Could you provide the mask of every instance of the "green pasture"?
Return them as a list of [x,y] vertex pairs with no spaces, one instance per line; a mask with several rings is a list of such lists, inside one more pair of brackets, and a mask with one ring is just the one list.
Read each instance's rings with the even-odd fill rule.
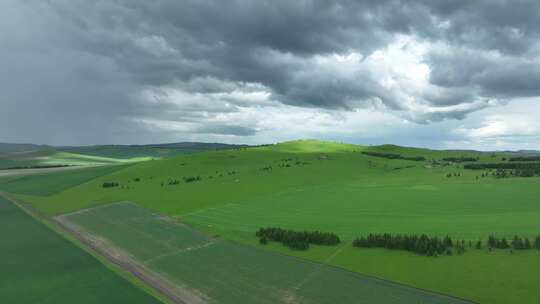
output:
[[119,203],[65,215],[64,218],[100,237],[107,239],[117,246],[131,254],[149,268],[164,275],[208,303],[377,303],[466,303],[460,300],[430,293],[349,272],[322,264],[313,263],[275,253],[208,237],[185,226],[131,203]]
[[386,185],[381,181],[369,185],[357,182],[337,183],[313,187],[300,187],[290,191],[213,208],[205,209],[179,216],[183,221],[202,227],[206,226],[216,231],[233,234],[240,233],[252,234],[260,227],[273,226],[301,230],[320,230],[334,232],[347,240],[373,233],[412,234],[425,234],[441,236],[449,235],[455,238],[470,240],[486,239],[491,234],[503,237],[512,237],[516,235],[533,238],[540,234],[540,206],[538,199],[540,181],[538,178],[471,181],[463,177],[463,183],[448,183],[434,180],[430,183],[416,185],[411,183]]
[[2,303],[108,303],[159,303],[156,299],[136,287],[107,268],[92,256],[52,231],[44,225],[36,221],[0,196],[0,254],[1,266],[0,277],[0,298]]
[[[423,162],[385,159],[367,156],[358,151],[365,149],[359,146],[330,144],[330,147],[320,148],[322,144],[318,142],[295,142],[266,147],[208,152],[140,163],[123,170],[99,178],[46,199],[36,198],[32,200],[38,208],[52,214],[59,214],[110,202],[125,200],[134,200],[149,208],[172,215],[181,215],[207,208],[219,207],[227,204],[243,202],[253,198],[261,198],[306,187],[315,187],[332,183],[348,183],[352,181],[361,185],[416,183],[427,183],[438,181],[451,183],[474,180],[476,172],[465,172],[457,167],[430,167]],[[200,176],[202,181],[193,183],[184,183],[182,178],[187,176]],[[449,180],[445,176],[448,172],[462,172],[463,177]],[[120,187],[104,189],[100,186],[105,182],[118,182]],[[169,180],[180,180],[179,184],[171,186],[167,184]],[[263,170],[270,166],[272,170]],[[296,152],[300,150],[312,152]],[[137,177],[140,181],[134,182]]]
[[[209,234],[245,245],[260,247],[253,233],[260,227],[275,226],[300,230],[320,230],[338,233],[348,245],[354,237],[371,233],[423,233],[476,241],[493,233],[500,237],[517,235],[532,238],[540,233],[539,178],[518,178],[498,179],[480,176],[488,171],[464,170],[462,164],[450,163],[440,166],[439,161],[446,157],[478,157],[480,162],[499,162],[508,155],[501,153],[483,153],[471,151],[439,151],[386,145],[371,147],[312,141],[297,141],[275,145],[237,150],[213,151],[139,163],[74,186],[67,185],[62,191],[46,197],[39,194],[23,196],[34,206],[52,216],[119,201],[133,201],[147,208],[173,217]],[[538,303],[540,293],[532,286],[540,284],[534,264],[540,265],[540,252],[535,250],[515,252],[512,256],[508,251],[469,250],[462,256],[427,258],[404,252],[359,249],[348,246],[341,248],[315,246],[307,252],[296,252],[277,244],[269,244],[265,249],[317,261],[427,289],[456,295],[484,303]],[[361,151],[402,154],[409,157],[424,156],[426,161],[393,160],[365,155]],[[201,181],[189,183],[182,181],[185,176],[201,176]],[[102,188],[103,182],[118,182],[120,187]],[[179,180],[178,184],[168,186],[168,180]]]

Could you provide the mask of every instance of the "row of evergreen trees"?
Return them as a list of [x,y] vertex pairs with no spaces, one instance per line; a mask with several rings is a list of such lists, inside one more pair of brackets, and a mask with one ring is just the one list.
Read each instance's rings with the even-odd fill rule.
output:
[[508,161],[515,162],[517,161],[518,162],[540,161],[540,156],[521,156],[519,157],[512,157],[508,159]]
[[[382,234],[370,234],[366,237],[362,237],[356,238],[353,242],[353,246],[357,247],[372,248],[383,248],[395,250],[402,250],[411,251],[421,255],[433,256],[445,253],[449,254],[451,249],[455,244],[449,236],[442,238],[434,237],[430,237],[425,234],[417,235],[394,235],[387,233]],[[462,243],[456,242],[456,247],[460,252],[464,250],[464,246]]]
[[502,162],[500,163],[470,163],[464,165],[464,169],[478,170],[495,169],[502,169],[523,170],[540,170],[540,163],[533,162],[529,163],[519,162]]
[[388,153],[374,152],[364,151],[360,153],[370,156],[385,158],[390,159],[398,159],[414,161],[426,161],[425,157],[420,156],[412,157],[405,156],[398,154]]
[[504,249],[512,248],[518,250],[523,250],[535,248],[540,250],[540,235],[535,238],[534,244],[527,238],[516,236],[510,241],[505,238],[504,237],[500,239],[492,235],[490,235],[488,239],[488,244],[489,248],[493,248]]
[[[466,244],[465,240],[458,240],[454,241],[448,236],[442,238],[434,237],[430,237],[424,234],[420,235],[394,235],[386,233],[384,234],[370,234],[366,237],[356,238],[353,242],[353,246],[367,248],[384,248],[394,250],[404,250],[414,252],[421,255],[432,256],[443,254],[451,255],[453,249],[459,254],[465,253]],[[490,235],[487,241],[487,245],[490,250],[494,248],[499,249],[508,249],[523,250],[535,248],[540,250],[540,235],[536,237],[533,243],[527,238],[516,236],[512,239],[500,238]],[[474,245],[476,249],[482,249],[482,241],[478,240]],[[473,242],[469,240],[468,245],[469,249],[473,247]]]
[[270,241],[280,242],[294,250],[308,250],[310,244],[323,245],[335,245],[340,243],[340,239],[336,234],[332,233],[316,231],[300,231],[288,230],[276,227],[270,227],[266,228],[261,228],[256,232],[256,236],[260,239],[260,244],[265,244]]

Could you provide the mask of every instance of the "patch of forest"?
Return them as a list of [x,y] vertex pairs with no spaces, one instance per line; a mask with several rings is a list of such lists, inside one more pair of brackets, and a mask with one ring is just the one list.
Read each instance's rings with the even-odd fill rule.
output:
[[266,228],[260,228],[256,233],[256,235],[259,239],[261,244],[267,244],[269,241],[280,242],[292,249],[297,250],[305,250],[309,249],[310,244],[321,245],[335,245],[341,243],[340,239],[336,234],[332,233],[316,231],[300,231],[288,230],[276,227],[270,227]]

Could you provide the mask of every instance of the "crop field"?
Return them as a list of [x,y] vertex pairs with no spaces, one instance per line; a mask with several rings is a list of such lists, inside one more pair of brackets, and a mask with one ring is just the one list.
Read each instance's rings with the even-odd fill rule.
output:
[[0,158],[0,170],[19,168],[47,167],[62,166],[85,166],[108,165],[116,164],[131,163],[150,160],[152,158],[148,156],[140,156],[128,158],[116,158],[93,155],[88,155],[54,150],[46,150],[31,152],[26,152],[1,155]]
[[109,174],[118,170],[126,168],[126,165],[117,165],[113,166],[106,166],[83,168],[66,172],[58,172],[46,174],[41,174],[18,177],[12,177],[0,178],[0,190],[12,193],[20,194],[46,196],[52,195],[54,194],[94,179],[100,176]]
[[86,303],[91,304],[106,303],[159,303],[156,299],[133,285],[110,270],[89,254],[27,215],[6,199],[0,197],[0,253],[1,265],[0,278],[0,298],[2,303]]
[[[261,252],[272,252],[343,268],[356,273],[366,274],[420,288],[452,295],[484,303],[538,303],[540,299],[536,286],[540,286],[540,251],[535,249],[515,251],[496,249],[488,251],[485,241],[490,234],[511,239],[515,234],[533,240],[540,232],[540,206],[537,202],[540,192],[539,177],[495,176],[496,170],[467,170],[463,163],[507,163],[508,153],[485,153],[470,151],[437,151],[388,145],[372,147],[313,141],[296,141],[269,146],[205,152],[139,163],[73,186],[67,178],[60,182],[62,190],[50,195],[28,193],[22,197],[41,211],[54,216],[122,201],[132,201],[146,208],[187,224],[208,235],[217,235],[223,240]],[[475,242],[481,238],[484,245],[480,250],[468,245],[463,255],[427,257],[408,252],[351,247],[352,239],[371,233],[449,235],[454,239]],[[336,233],[343,239],[343,246],[314,246],[306,251],[295,251],[279,244],[259,245],[255,230],[269,226],[300,230],[318,230]],[[121,242],[139,242],[122,236],[117,242],[119,247],[129,249],[129,245]],[[215,247],[226,246],[219,243],[200,250],[201,254]],[[140,250],[161,249],[157,244]],[[197,278],[181,278],[195,283]],[[155,262],[159,266],[168,257]],[[115,187],[102,187],[110,183]]]
[[352,273],[322,264],[309,262],[262,250],[209,237],[184,225],[176,223],[168,218],[140,207],[132,203],[119,203],[77,212],[59,217],[81,227],[92,234],[105,239],[134,257],[147,268],[160,274],[182,287],[194,303],[445,303],[465,303],[464,301],[415,289]]

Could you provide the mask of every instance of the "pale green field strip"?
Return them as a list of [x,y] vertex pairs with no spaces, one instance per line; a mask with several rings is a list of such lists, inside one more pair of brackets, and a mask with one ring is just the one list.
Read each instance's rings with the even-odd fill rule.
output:
[[116,203],[65,215],[61,218],[75,224],[92,234],[109,241],[122,250],[127,252],[150,269],[157,272],[191,291],[201,302],[233,304],[244,303],[378,303],[468,303],[462,300],[432,293],[361,275],[322,264],[310,262],[213,238],[132,203]]

